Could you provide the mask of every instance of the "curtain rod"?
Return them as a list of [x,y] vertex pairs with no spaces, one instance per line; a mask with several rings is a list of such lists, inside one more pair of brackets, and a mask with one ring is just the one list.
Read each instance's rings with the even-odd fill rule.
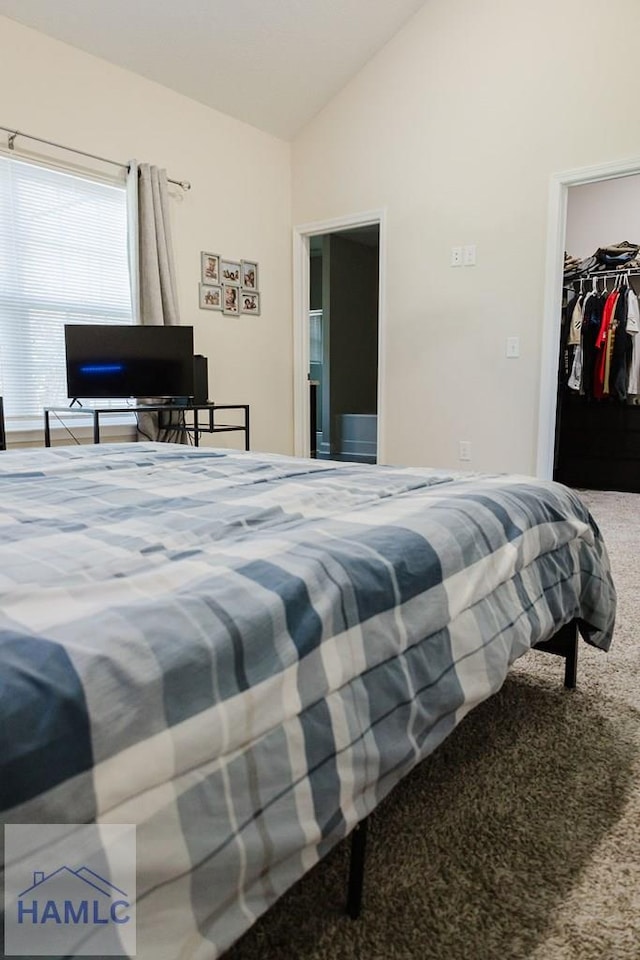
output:
[[[102,162],[126,169],[130,168],[128,164],[106,158],[84,151],[69,147],[59,143],[28,134],[11,128],[0,126],[0,130],[4,131],[10,134],[8,138],[8,146],[10,150],[14,150],[14,144],[16,137],[20,136],[28,139]],[[181,187],[184,191],[188,191],[192,188],[190,182],[177,180],[168,178],[168,182]]]

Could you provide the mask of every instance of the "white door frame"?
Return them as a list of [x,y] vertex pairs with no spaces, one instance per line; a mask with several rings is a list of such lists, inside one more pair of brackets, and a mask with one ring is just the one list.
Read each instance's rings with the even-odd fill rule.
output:
[[377,462],[385,463],[385,424],[384,369],[386,321],[385,285],[386,263],[386,210],[380,209],[319,222],[307,223],[293,227],[293,276],[294,422],[294,450],[296,456],[308,456],[310,448],[310,420],[308,379],[309,363],[309,337],[308,316],[310,307],[309,258],[311,237],[357,227],[377,224],[379,228],[378,350],[377,405]]
[[546,271],[541,362],[537,457],[536,471],[540,478],[551,479],[553,474],[557,400],[557,387],[562,301],[563,267],[566,231],[568,187],[577,185],[640,174],[640,158],[633,158],[625,161],[613,162],[554,174],[551,178],[549,196]]

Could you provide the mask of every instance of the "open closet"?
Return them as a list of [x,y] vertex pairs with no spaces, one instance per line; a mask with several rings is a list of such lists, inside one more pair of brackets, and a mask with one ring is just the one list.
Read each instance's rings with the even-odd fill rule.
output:
[[640,175],[570,187],[568,200],[563,305],[559,365],[554,478],[572,487],[640,492],[640,312],[638,296],[640,292]]

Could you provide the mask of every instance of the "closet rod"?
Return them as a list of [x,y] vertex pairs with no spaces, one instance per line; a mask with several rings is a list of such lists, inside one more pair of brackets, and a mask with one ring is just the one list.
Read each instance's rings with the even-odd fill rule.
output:
[[[8,142],[8,148],[14,151],[14,143],[17,136],[28,139],[89,158],[125,169],[129,169],[129,164],[114,160],[73,148],[67,146],[56,142],[45,139],[3,126],[0,126],[0,130],[9,133]],[[181,181],[168,178],[168,182],[178,186],[188,192],[191,188],[191,184],[187,181]]]
[[593,272],[578,276],[565,280],[566,283],[574,283],[582,281],[589,281],[595,279],[625,276],[636,276],[640,275],[640,268],[636,268],[624,269],[622,268],[610,271]]

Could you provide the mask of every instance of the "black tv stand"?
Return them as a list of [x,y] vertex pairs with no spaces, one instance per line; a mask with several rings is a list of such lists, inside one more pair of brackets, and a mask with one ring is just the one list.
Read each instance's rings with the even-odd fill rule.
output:
[[[205,433],[244,432],[245,450],[250,450],[249,415],[249,404],[192,403],[133,404],[129,406],[113,407],[104,407],[84,406],[75,399],[70,406],[52,406],[44,408],[44,440],[46,448],[51,446],[51,432],[50,415],[54,414],[60,421],[62,413],[91,417],[93,426],[93,443],[100,443],[100,416],[146,413],[157,413],[159,417],[159,428],[181,429],[186,434],[192,434],[195,447],[199,445],[200,435]],[[227,411],[234,410],[243,411],[243,424],[224,424],[215,422],[215,413],[222,410]],[[163,424],[163,414],[177,411],[185,415],[183,422],[179,425],[172,423]],[[207,416],[203,418],[198,417],[203,411]],[[72,405],[77,402],[77,406]]]
[[74,397],[69,405],[70,408],[77,404],[80,407],[82,407],[82,403],[79,399]]

